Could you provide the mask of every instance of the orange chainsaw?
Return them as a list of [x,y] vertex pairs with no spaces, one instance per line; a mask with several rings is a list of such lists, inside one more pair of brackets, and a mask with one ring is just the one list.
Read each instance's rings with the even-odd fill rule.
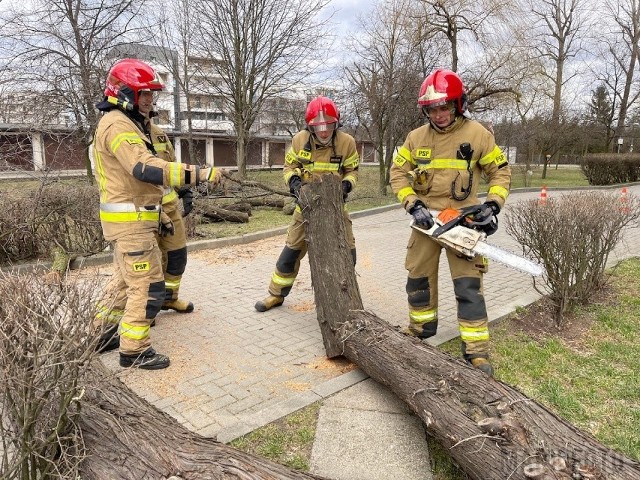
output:
[[444,209],[438,213],[433,226],[428,229],[415,224],[412,219],[411,227],[427,235],[440,244],[470,259],[480,255],[533,276],[541,276],[546,272],[541,265],[485,242],[488,231],[494,231],[498,228],[494,215],[481,222],[474,221],[474,215],[479,212],[480,206],[471,206],[459,210],[451,208]]

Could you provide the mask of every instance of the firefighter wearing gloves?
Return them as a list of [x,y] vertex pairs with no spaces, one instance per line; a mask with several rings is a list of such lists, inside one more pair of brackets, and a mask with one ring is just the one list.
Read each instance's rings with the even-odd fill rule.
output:
[[[341,177],[343,197],[344,201],[356,185],[359,159],[354,138],[346,133],[339,130],[339,112],[334,102],[322,95],[314,99],[308,104],[305,116],[307,127],[293,137],[291,147],[286,153],[283,171],[285,181],[292,195],[298,198],[302,185],[316,180],[323,175],[336,175]],[[286,243],[277,262],[268,288],[269,294],[264,300],[259,301],[254,305],[257,311],[262,312],[281,305],[291,289],[298,273],[301,261],[307,252],[302,212],[297,205],[292,220],[288,228]],[[343,208],[343,213],[348,243],[355,265],[356,257],[356,249],[351,220],[347,211]]]
[[[412,215],[415,223],[429,229],[434,223],[434,216],[443,209],[468,207],[479,204],[477,193],[481,176],[489,180],[488,197],[472,220],[484,226],[487,235],[496,231],[497,226],[496,217],[509,194],[511,173],[506,157],[496,144],[493,134],[468,116],[465,88],[459,76],[450,70],[438,69],[426,77],[421,87],[418,102],[429,122],[410,132],[394,158],[390,173],[390,182],[393,190],[407,212]],[[489,361],[489,338],[488,321],[482,282],[487,269],[486,259],[478,256],[469,260],[445,248],[457,303],[457,314],[464,358],[475,367],[490,375],[494,371]],[[428,338],[436,334],[438,323],[438,265],[442,246],[427,235],[412,229],[407,249],[405,267],[408,271],[407,290],[409,309],[409,326],[407,332],[420,338]]]
[[163,160],[156,149],[160,142],[152,134],[146,117],[152,106],[154,92],[164,89],[155,72],[149,65],[135,59],[123,59],[115,64],[108,73],[104,100],[96,105],[104,113],[97,126],[93,145],[94,171],[100,191],[100,218],[105,239],[113,243],[114,273],[98,305],[96,322],[105,329],[97,347],[100,352],[120,347],[120,366],[147,369],[159,369],[168,367],[170,362],[167,356],[157,353],[151,345],[149,334],[151,324],[165,302],[165,283],[162,266],[162,256],[158,243],[158,235],[169,234],[177,225],[170,225],[172,216],[162,211],[163,187],[179,188],[206,182],[220,182],[220,172],[213,168],[205,168]]

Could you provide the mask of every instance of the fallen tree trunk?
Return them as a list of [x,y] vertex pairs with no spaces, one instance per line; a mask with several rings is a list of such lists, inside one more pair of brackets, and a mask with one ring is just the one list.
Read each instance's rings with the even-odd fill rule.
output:
[[246,201],[252,206],[257,207],[263,206],[268,207],[279,208],[283,208],[286,202],[284,198],[262,197],[258,197],[254,198],[250,198]]
[[294,471],[266,459],[245,453],[209,438],[202,437],[186,429],[173,418],[140,398],[111,374],[99,362],[95,362],[88,371],[87,389],[83,398],[80,425],[83,440],[90,455],[80,464],[81,478],[88,480],[116,479],[123,480],[157,480],[162,479],[181,480],[236,479],[240,480],[321,479],[321,477]]
[[341,211],[343,207],[339,178],[326,175],[323,181],[302,186],[300,203],[306,223],[305,229],[317,312],[328,357],[342,354],[361,368],[376,381],[387,386],[421,418],[428,432],[450,451],[452,457],[471,478],[480,480],[557,479],[640,479],[640,464],[610,449],[510,386],[491,378],[461,361],[427,344],[399,332],[387,322],[364,310],[360,296],[345,234]]
[[216,205],[203,199],[195,202],[195,210],[211,221],[218,222],[225,221],[237,223],[247,223],[249,220],[249,214],[239,211],[230,210]]
[[230,204],[225,204],[224,207],[225,210],[230,211],[242,212],[247,214],[251,216],[252,205],[247,201],[241,201],[243,202],[238,202]]

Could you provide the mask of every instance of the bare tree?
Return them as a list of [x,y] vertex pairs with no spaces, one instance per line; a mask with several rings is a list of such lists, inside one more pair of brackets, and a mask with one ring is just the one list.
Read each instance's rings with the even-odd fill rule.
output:
[[607,8],[615,24],[615,29],[612,33],[609,50],[614,68],[622,73],[621,77],[616,79],[621,84],[614,91],[619,102],[618,106],[616,134],[623,135],[625,126],[631,105],[637,101],[640,95],[640,91],[634,83],[634,79],[638,68],[638,60],[640,40],[640,0],[623,0],[607,3]]
[[468,34],[470,38],[465,42],[470,44],[474,40],[480,42],[484,35],[482,30],[486,22],[499,13],[503,7],[503,3],[492,0],[475,1],[467,0],[455,0],[446,2],[442,0],[420,0],[424,10],[424,18],[426,22],[436,35],[444,36],[449,44],[451,65],[452,71],[458,71],[460,50],[461,35]]
[[[587,28],[585,17],[587,10],[587,3],[583,0],[543,0],[530,3],[534,27],[532,31],[538,40],[534,49],[546,67],[539,72],[548,80],[550,87],[545,93],[552,101],[552,109],[550,119],[550,124],[547,129],[548,135],[548,154],[555,155],[559,149],[561,140],[563,136],[561,121],[564,89],[573,76],[578,75],[577,70],[571,73],[567,63],[582,51]],[[545,161],[542,177],[545,178],[547,165]]]
[[[49,114],[53,111],[61,115],[66,114],[76,130],[77,135],[85,146],[89,145],[98,117],[94,104],[102,97],[105,74],[111,62],[108,58],[108,52],[115,46],[141,32],[135,26],[146,0],[34,0],[30,2],[15,2],[3,12],[0,21],[0,61],[13,72],[13,88],[18,91],[29,90],[40,93],[42,102],[40,111]],[[91,165],[86,156],[87,173],[91,178]]]
[[252,126],[263,109],[266,100],[279,94],[288,87],[304,79],[313,72],[323,56],[324,26],[316,21],[317,16],[329,0],[196,0],[199,13],[198,24],[201,50],[214,60],[213,68],[218,75],[211,78],[210,87],[226,99],[237,138],[236,157],[239,175],[244,178],[246,171],[246,154]]
[[435,67],[440,59],[436,43],[427,41],[422,23],[405,22],[407,17],[418,16],[416,5],[412,0],[389,0],[378,5],[371,17],[360,19],[363,35],[354,40],[352,47],[355,52],[355,61],[344,69],[347,85],[352,97],[353,108],[360,124],[374,144],[379,160],[379,185],[381,194],[386,194],[389,170],[396,145],[401,144],[404,137],[409,130],[418,126],[420,119],[419,111],[416,107],[419,88],[425,73]]
[[[158,26],[151,40],[152,44],[158,47],[162,57],[160,61],[167,70],[172,74],[174,81],[174,95],[179,99],[183,97],[179,94],[184,94],[187,125],[187,139],[189,163],[197,163],[193,135],[192,94],[199,93],[197,77],[200,71],[190,64],[190,59],[196,55],[196,32],[193,26],[197,23],[194,3],[190,0],[178,0],[174,2],[157,1],[154,7],[155,22]],[[180,131],[182,126],[182,119],[177,116],[173,120],[175,130]],[[175,111],[183,111],[182,106]]]

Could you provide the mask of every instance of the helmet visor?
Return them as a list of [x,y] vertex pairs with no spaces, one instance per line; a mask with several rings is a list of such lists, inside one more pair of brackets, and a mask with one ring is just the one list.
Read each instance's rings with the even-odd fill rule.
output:
[[309,128],[312,133],[334,132],[332,131],[334,131],[336,127],[336,123],[332,123],[312,124],[310,124]]

